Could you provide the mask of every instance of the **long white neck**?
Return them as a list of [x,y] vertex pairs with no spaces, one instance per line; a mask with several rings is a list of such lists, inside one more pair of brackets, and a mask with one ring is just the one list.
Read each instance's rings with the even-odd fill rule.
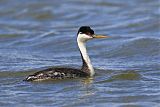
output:
[[[94,70],[89,57],[87,51],[85,42],[80,40],[77,38],[78,47],[79,47],[81,54],[81,55],[83,59],[81,60],[85,61],[86,65],[87,63],[88,71],[83,71],[85,72],[89,72],[89,75],[92,76],[95,74]],[[84,66],[85,65],[81,66],[84,67]],[[83,63],[84,65],[84,62]],[[83,69],[83,68],[82,67],[82,69]]]

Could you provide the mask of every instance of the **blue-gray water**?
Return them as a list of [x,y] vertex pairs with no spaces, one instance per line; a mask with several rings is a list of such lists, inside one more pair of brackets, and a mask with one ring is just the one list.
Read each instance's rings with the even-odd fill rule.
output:
[[[160,107],[160,27],[160,4],[159,0],[91,0],[93,1],[85,0],[1,0],[0,3],[0,106],[3,107]],[[26,76],[33,73],[37,70],[40,70],[49,67],[62,66],[79,68],[81,65],[81,61],[79,52],[77,48],[76,39],[76,35],[78,28],[83,25],[89,25],[99,34],[110,35],[111,38],[100,40],[95,40],[88,42],[88,51],[95,69],[96,73],[95,77],[91,78],[56,81],[35,82],[31,83],[22,81]]]

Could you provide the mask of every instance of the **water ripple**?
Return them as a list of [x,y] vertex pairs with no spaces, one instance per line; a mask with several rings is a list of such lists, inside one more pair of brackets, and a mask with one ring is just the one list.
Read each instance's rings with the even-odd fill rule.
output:
[[[20,0],[0,0],[0,81],[0,100],[1,106],[62,106],[66,107],[73,106],[100,106],[104,107],[109,106],[157,106],[159,103],[159,85],[160,75],[159,70],[160,56],[159,21],[160,12],[158,11],[159,5],[158,0],[121,0],[117,1],[101,0],[94,0],[90,1],[82,0],[60,0],[56,1],[48,0],[40,1],[36,0],[32,1]],[[77,48],[76,35],[78,28],[83,25],[90,25],[95,31],[95,33],[112,36],[110,38],[101,40],[96,40],[87,43],[88,51],[95,69],[96,73],[95,77],[91,78],[56,81],[35,82],[31,83],[21,81],[26,77],[26,76],[40,70],[50,67],[63,66],[80,68],[81,64],[80,54]]]

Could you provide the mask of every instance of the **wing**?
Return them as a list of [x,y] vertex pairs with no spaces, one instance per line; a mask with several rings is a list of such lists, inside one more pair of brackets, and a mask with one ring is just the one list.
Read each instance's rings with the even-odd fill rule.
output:
[[37,72],[32,75],[30,75],[24,80],[27,81],[39,81],[49,79],[58,79],[73,78],[82,77],[86,77],[89,75],[81,70],[72,68],[47,68],[49,69],[42,70]]

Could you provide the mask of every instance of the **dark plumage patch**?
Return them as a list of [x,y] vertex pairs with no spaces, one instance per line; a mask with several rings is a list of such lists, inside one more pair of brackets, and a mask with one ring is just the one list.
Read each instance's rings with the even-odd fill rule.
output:
[[81,26],[78,31],[78,35],[81,31],[82,34],[93,35],[94,33],[94,31],[88,26]]
[[61,79],[70,78],[85,77],[90,76],[85,72],[84,72],[81,70],[70,68],[50,68],[34,73],[33,75],[29,75],[24,81],[37,81],[51,79]]

